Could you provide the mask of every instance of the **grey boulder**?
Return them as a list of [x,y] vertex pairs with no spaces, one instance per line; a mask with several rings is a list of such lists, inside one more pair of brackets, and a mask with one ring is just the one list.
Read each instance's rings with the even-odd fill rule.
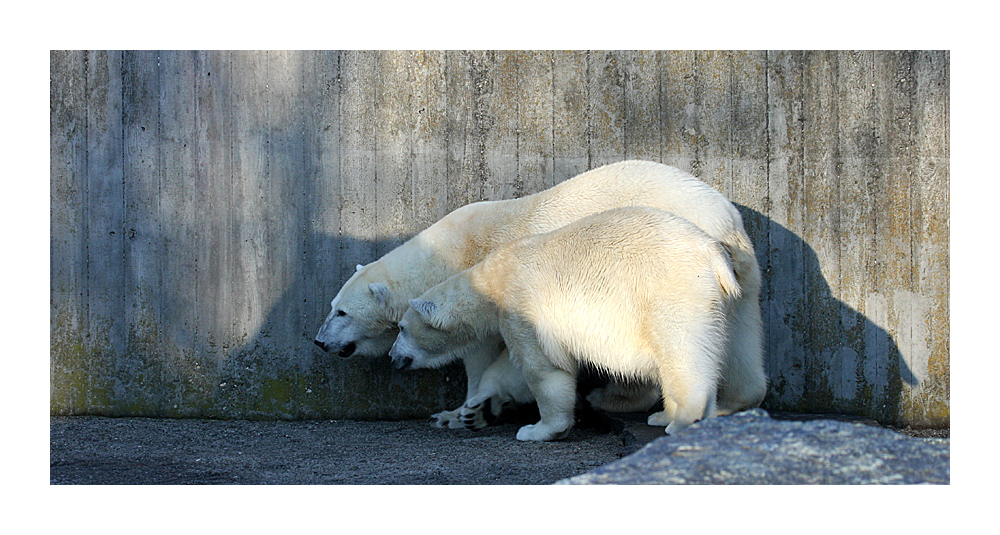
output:
[[558,484],[920,484],[950,484],[950,445],[947,439],[925,439],[910,437],[876,426],[832,420],[786,421],[773,419],[761,408],[699,422],[674,435],[657,438],[632,455],[571,478],[560,480]]

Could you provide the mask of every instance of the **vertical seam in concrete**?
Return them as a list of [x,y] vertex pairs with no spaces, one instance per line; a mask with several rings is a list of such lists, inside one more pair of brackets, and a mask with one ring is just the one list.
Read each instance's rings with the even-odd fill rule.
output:
[[[201,52],[192,50],[192,70],[194,125],[194,135],[191,141],[193,145],[192,156],[192,163],[194,179],[194,190],[198,190],[198,179],[202,170],[199,164],[199,137],[201,130],[199,83],[199,60]],[[195,313],[193,345],[197,346],[200,339],[202,307],[200,305],[199,257],[202,252],[199,246],[199,234],[204,234],[204,230],[199,233],[200,225],[195,224],[195,228],[194,281],[194,287],[193,300]],[[194,196],[193,201],[197,211],[198,197]]]
[[585,60],[585,89],[586,125],[587,167],[588,170],[593,169],[592,141],[591,141],[593,126],[593,105],[591,99],[591,66],[592,50],[587,50]]
[[[343,88],[342,80],[343,76],[342,63],[342,51],[337,51],[337,75],[334,81],[338,93],[336,113],[337,117],[338,129],[336,133],[337,138],[338,156],[337,154],[338,170],[342,164],[343,124],[342,110]],[[343,273],[344,243],[343,234],[344,178],[341,172],[338,172],[338,197],[337,201],[339,206],[338,215],[338,276]]]
[[556,50],[550,50],[549,55],[550,83],[549,110],[550,127],[549,138],[549,142],[550,152],[548,174],[546,181],[546,189],[555,186],[559,181],[557,174],[556,126],[557,104],[556,100],[557,88],[557,77],[556,54]]
[[522,60],[516,52],[511,52],[511,58],[510,60],[513,64],[513,73],[508,72],[508,75],[513,75],[514,92],[510,97],[515,99],[515,126],[514,130],[515,162],[515,186],[514,197],[521,196],[524,194],[524,178],[521,173],[522,168],[520,154],[520,150],[521,132],[524,125],[522,111],[522,104],[523,100],[521,91],[522,71]]
[[[451,111],[451,95],[449,79],[449,55],[453,53],[450,51],[441,51],[442,63],[442,73],[445,105],[443,112],[444,148],[445,184],[452,183],[453,175],[451,167],[451,123],[449,114]],[[450,205],[450,188],[444,187],[444,211],[447,212]]]
[[[770,125],[771,112],[770,101],[770,88],[768,72],[770,61],[769,51],[765,51],[764,56],[764,84],[765,96],[764,100],[765,122],[765,182],[766,186],[764,207],[762,206],[768,219],[771,220],[772,206],[770,195],[770,185],[771,171],[770,166],[772,158],[772,149]],[[770,241],[768,238],[768,247],[770,250]],[[770,260],[770,255],[768,251],[768,257]]]
[[157,281],[159,286],[157,323],[159,327],[160,335],[164,329],[163,322],[167,300],[162,298],[165,294],[163,273],[165,264],[165,244],[163,228],[162,200],[163,196],[162,190],[164,173],[163,150],[163,123],[162,119],[163,109],[162,84],[162,64],[161,51],[156,51],[156,80],[155,84],[157,105],[156,146],[157,158],[156,171],[157,175],[156,186],[157,191],[156,200],[156,227],[161,246],[157,261]]
[[[376,233],[380,232],[378,201],[380,195],[379,186],[378,163],[379,159],[378,154],[378,142],[379,138],[378,133],[379,126],[378,121],[378,112],[380,93],[380,75],[383,59],[381,51],[375,51],[373,54],[375,61],[375,67],[372,71],[372,84],[374,92],[373,97],[373,111],[371,135],[373,150],[372,170],[374,197],[375,208],[373,211],[373,226]],[[377,243],[384,237],[376,235],[374,238],[376,242],[376,255],[384,254],[385,251],[380,251]]]
[[665,135],[663,126],[664,100],[662,80],[662,66],[661,61],[662,55],[661,51],[655,51],[656,67],[656,79],[657,103],[658,154],[658,161],[663,164],[665,156]]
[[[232,103],[232,92],[231,87],[226,96],[229,101],[227,105],[227,112],[233,133],[230,137],[229,149],[230,169],[230,180],[227,203],[230,230],[237,228],[235,204],[236,180],[236,170],[237,166],[235,148],[237,140],[235,133],[236,128],[234,111],[235,107]],[[239,337],[237,330],[238,313],[234,313],[230,321],[231,329],[231,339],[234,349],[237,345],[236,341]],[[229,238],[233,253],[229,259],[235,263],[240,245],[231,233]],[[232,57],[231,52],[225,66],[229,70],[227,80],[232,84],[233,76]]]
[[695,106],[694,117],[696,122],[694,126],[695,135],[694,138],[694,157],[691,166],[691,172],[697,177],[703,180],[701,169],[701,161],[700,140],[702,136],[702,127],[701,122],[698,118],[700,111],[701,99],[703,92],[700,85],[701,81],[700,71],[699,73],[700,57],[699,51],[695,51],[693,57],[693,72],[692,76],[693,96]]
[[622,125],[621,129],[622,135],[622,157],[627,160],[629,156],[628,147],[628,140],[629,126],[632,119],[629,112],[629,104],[628,100],[629,92],[629,79],[634,63],[634,51],[621,51],[621,64],[619,70],[622,95],[621,94],[622,112]]
[[[122,178],[122,197],[121,201],[122,211],[121,221],[122,263],[123,274],[128,272],[127,252],[126,223],[128,219],[127,206],[127,186],[128,182],[126,176],[127,169],[126,164],[126,142],[125,111],[126,99],[125,76],[125,50],[120,52],[119,76],[120,80],[120,99],[121,107],[119,111],[120,119],[121,158]],[[122,281],[124,286],[121,290],[122,310],[127,314],[128,309],[129,281],[124,275]],[[128,326],[126,326],[122,349],[127,351],[128,343]],[[127,321],[123,316],[119,321]]]

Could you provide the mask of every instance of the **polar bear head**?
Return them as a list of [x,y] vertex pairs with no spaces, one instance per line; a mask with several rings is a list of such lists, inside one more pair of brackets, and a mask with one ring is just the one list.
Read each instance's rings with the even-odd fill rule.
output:
[[389,353],[396,369],[419,368],[436,368],[460,358],[479,342],[497,334],[498,315],[496,305],[470,288],[466,274],[459,274],[432,288],[418,298],[409,300],[409,306],[398,325],[399,334]]
[[332,301],[331,310],[315,338],[315,343],[324,350],[346,358],[355,355],[377,357],[386,355],[398,333],[396,323],[400,315],[392,305],[390,285],[384,268],[377,261],[366,266],[358,265],[356,271]]
[[399,333],[388,354],[397,369],[420,368],[431,368],[443,366],[459,357],[455,350],[463,346],[467,338],[451,319],[449,314],[437,302],[421,299],[411,299],[411,306],[404,315],[399,324]]

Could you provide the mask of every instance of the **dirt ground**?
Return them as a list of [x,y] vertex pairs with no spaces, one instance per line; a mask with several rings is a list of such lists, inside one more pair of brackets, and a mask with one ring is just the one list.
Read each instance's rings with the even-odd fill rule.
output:
[[[507,417],[507,421],[480,431],[436,429],[423,420],[393,421],[272,421],[74,417],[50,417],[50,484],[121,485],[224,484],[336,484],[411,484],[520,485],[548,484],[586,472],[629,454],[663,434],[661,429],[643,425],[644,415],[614,415],[608,418],[584,419],[564,441],[549,443],[519,442],[514,437],[521,424],[534,422],[538,414],[528,412]],[[948,430],[896,430],[914,437],[948,437]],[[778,419],[811,419],[820,416],[772,413]]]
[[316,421],[174,420],[137,418],[53,417],[50,423],[50,484],[142,485],[191,484],[550,484],[615,460],[629,452],[619,432],[576,427],[566,440],[556,443],[528,443],[515,440],[515,434],[521,423],[509,422],[478,431],[436,429],[423,420],[397,421]]

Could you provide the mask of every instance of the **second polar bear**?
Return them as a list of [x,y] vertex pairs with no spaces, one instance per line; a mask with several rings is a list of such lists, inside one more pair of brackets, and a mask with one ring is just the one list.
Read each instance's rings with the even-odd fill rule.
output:
[[520,368],[539,406],[540,422],[520,428],[518,440],[557,440],[566,437],[573,424],[577,373],[581,363],[588,363],[624,379],[639,379],[659,383],[664,399],[664,411],[650,416],[649,424],[667,424],[668,434],[699,419],[716,416],[716,393],[727,344],[727,312],[741,292],[726,250],[697,226],[664,210],[631,207],[616,209],[589,216],[557,230],[516,240],[497,249],[480,263],[442,282],[412,301],[399,326],[400,332],[389,354],[395,362],[418,367],[433,366],[441,354],[479,339],[502,335],[514,364]]

